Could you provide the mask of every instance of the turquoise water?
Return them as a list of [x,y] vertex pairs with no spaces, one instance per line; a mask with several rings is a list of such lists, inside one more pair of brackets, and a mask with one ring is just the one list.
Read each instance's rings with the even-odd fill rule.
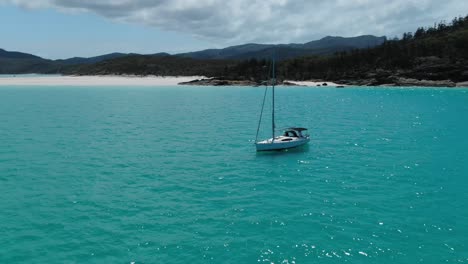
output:
[[[309,147],[286,152],[256,154],[253,144],[263,92],[262,88],[168,87],[153,88],[33,87],[0,87],[0,263],[343,263],[468,263],[468,93],[467,89],[355,88],[340,89],[287,87],[277,89],[278,126],[297,125],[309,127],[312,138]],[[268,124],[264,124],[262,137],[268,137]]]

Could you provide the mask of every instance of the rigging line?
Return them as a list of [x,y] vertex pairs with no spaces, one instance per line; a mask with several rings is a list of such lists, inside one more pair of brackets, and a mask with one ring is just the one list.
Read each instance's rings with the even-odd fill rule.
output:
[[275,130],[276,126],[275,121],[275,92],[276,78],[275,59],[275,55],[273,50],[272,61],[272,77],[271,81],[272,89],[272,142],[271,140],[272,144],[275,139]]
[[256,143],[258,139],[259,129],[260,131],[261,122],[263,114],[264,107],[265,103],[266,96],[267,94],[268,86],[266,86],[265,89],[262,105],[261,110],[260,116],[257,129],[256,137],[255,141]]

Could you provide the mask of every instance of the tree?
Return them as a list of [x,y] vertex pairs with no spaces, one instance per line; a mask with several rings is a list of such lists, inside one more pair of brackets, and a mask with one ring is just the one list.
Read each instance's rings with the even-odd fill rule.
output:
[[425,29],[423,27],[419,27],[416,31],[414,35],[415,38],[419,38],[423,37],[426,33]]

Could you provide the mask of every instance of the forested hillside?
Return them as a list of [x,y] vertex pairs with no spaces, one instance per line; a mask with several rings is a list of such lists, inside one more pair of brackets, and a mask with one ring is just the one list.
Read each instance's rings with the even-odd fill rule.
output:
[[[346,84],[371,85],[391,84],[398,85],[419,85],[454,86],[459,82],[468,81],[468,16],[456,18],[450,23],[440,22],[432,27],[424,28],[419,28],[414,32],[404,33],[401,39],[388,40],[377,47],[338,52],[332,55],[301,57],[277,62],[277,75],[279,80],[306,80],[317,79],[333,81]],[[195,59],[176,56],[165,56],[161,57],[147,56],[129,56],[76,68],[68,72],[72,74],[129,74],[146,75],[150,74],[159,75],[203,75],[209,77],[215,77],[222,80],[246,80],[258,82],[268,79],[271,61],[264,59],[233,60]],[[281,53],[281,48],[276,53]]]
[[[304,57],[280,62],[278,68],[278,78],[283,79],[298,80],[321,79],[361,85],[398,84],[412,83],[416,80],[423,80],[438,81],[447,80],[452,83],[468,81],[468,16],[456,18],[449,24],[443,22],[428,28],[419,28],[413,33],[404,33],[401,39],[389,40],[377,47],[367,49],[339,52],[331,56],[322,56]],[[227,78],[250,78],[261,79],[265,77],[261,74],[268,62],[264,61],[250,60],[241,63],[229,69]]]
[[149,75],[172,76],[193,76],[197,75],[210,76],[219,76],[224,75],[227,68],[233,67],[236,63],[235,61],[219,60],[208,60],[194,59],[176,56],[144,55],[133,55],[104,61],[94,64],[88,65],[81,65],[70,68],[65,72],[66,74],[83,75]]

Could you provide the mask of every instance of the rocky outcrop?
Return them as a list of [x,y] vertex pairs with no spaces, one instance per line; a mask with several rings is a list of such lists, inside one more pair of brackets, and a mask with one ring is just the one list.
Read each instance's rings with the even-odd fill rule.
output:
[[[209,78],[205,79],[198,79],[187,82],[182,82],[178,84],[181,85],[186,85],[207,86],[259,86],[264,84],[264,83],[251,80],[231,80],[216,78]],[[297,86],[297,84],[285,81],[286,82],[279,82],[278,85],[291,86]]]
[[440,80],[436,81],[432,80],[420,80],[416,79],[406,78],[398,77],[400,78],[396,78],[395,83],[396,86],[415,86],[436,87],[455,87],[456,85],[457,84],[452,81],[448,80]]
[[344,84],[362,86],[413,86],[436,87],[456,87],[454,86],[464,87],[468,86],[468,63],[463,61],[457,61],[453,62],[446,58],[441,58],[434,56],[428,57],[420,57],[414,60],[412,67],[405,69],[398,69],[394,70],[382,69],[377,68],[372,70],[364,69],[357,70],[344,78],[336,81]]
[[178,84],[181,85],[187,85],[206,86],[255,86],[259,85],[256,82],[247,80],[228,80],[213,78],[210,78],[206,79],[198,79],[187,82],[182,82]]
[[434,87],[447,87],[464,86],[468,86],[468,82],[460,83],[456,83],[450,80],[423,80],[425,79],[420,80],[412,78],[408,78],[396,76],[390,76],[385,79],[379,79],[373,78],[369,79],[347,80],[342,80],[340,82],[348,85],[363,86],[411,86]]

